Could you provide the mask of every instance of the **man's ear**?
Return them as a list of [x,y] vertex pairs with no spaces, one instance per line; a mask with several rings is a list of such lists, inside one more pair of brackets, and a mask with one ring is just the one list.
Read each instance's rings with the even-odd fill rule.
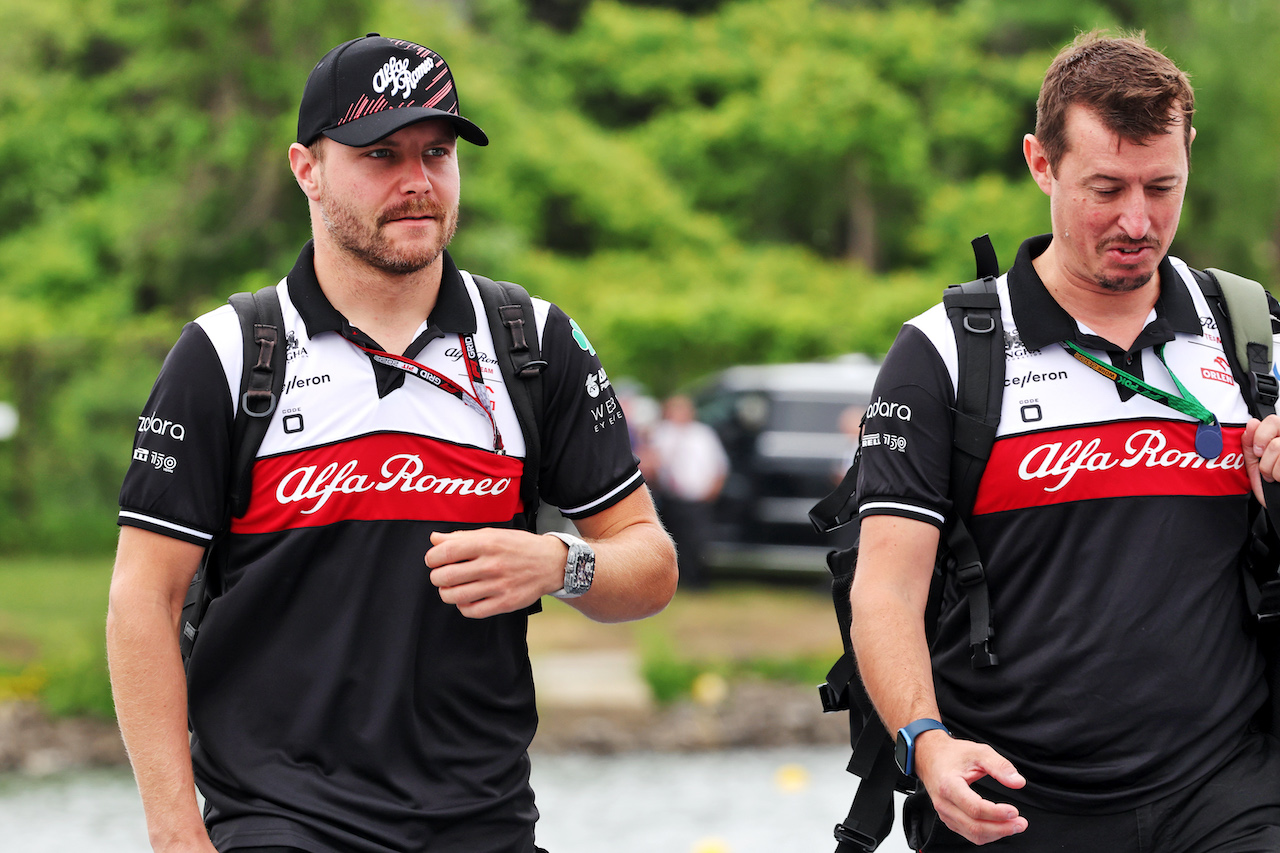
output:
[[1051,195],[1051,191],[1053,179],[1052,171],[1042,146],[1037,138],[1032,134],[1025,134],[1023,142],[1024,157],[1030,172],[1037,184],[1046,195]]
[[291,169],[298,184],[308,198],[314,201],[319,200],[320,188],[320,176],[321,164],[309,148],[296,142],[291,144],[288,153]]

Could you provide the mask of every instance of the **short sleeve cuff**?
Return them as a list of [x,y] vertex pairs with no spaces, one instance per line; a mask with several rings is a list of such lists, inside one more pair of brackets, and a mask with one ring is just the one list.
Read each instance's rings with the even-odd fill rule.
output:
[[136,527],[201,546],[206,546],[212,542],[215,534],[180,523],[152,515],[131,510],[120,509],[117,525]]
[[933,508],[893,498],[877,498],[866,499],[859,506],[859,518],[876,515],[889,515],[919,520],[939,528],[945,524],[946,518],[944,514]]
[[588,517],[604,510],[616,504],[636,490],[645,483],[641,473],[638,469],[633,471],[631,475],[621,483],[595,500],[574,507],[561,507],[560,511],[566,518],[573,519]]

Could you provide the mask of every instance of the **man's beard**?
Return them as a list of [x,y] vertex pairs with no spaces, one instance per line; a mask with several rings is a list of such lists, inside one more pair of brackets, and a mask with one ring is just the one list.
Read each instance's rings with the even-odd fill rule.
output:
[[[1139,290],[1149,282],[1154,275],[1155,269],[1149,272],[1132,274],[1127,276],[1098,276],[1094,282],[1102,289],[1112,293],[1126,293]],[[1131,242],[1133,241],[1111,239],[1100,243],[1097,251],[1101,255],[1111,248],[1158,248],[1158,244],[1147,241]]]
[[[429,267],[437,260],[456,232],[458,220],[458,209],[449,210],[429,199],[411,200],[382,212],[372,227],[362,222],[351,209],[337,201],[329,193],[324,193],[319,200],[322,218],[330,235],[339,248],[377,270],[394,275],[408,275]],[[388,239],[382,228],[391,220],[422,215],[432,216],[443,229],[440,240],[427,243],[418,242],[403,248],[396,248]]]
[[1139,276],[1127,277],[1099,277],[1094,281],[1101,289],[1113,293],[1126,293],[1135,291],[1140,289],[1148,283],[1154,275],[1154,271]]

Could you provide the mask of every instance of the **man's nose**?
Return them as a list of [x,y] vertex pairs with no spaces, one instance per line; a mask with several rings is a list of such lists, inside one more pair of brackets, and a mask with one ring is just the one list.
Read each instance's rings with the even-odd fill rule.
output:
[[1138,190],[1127,192],[1119,220],[1119,226],[1130,239],[1137,240],[1146,236],[1149,230],[1151,220],[1148,200],[1144,192]]

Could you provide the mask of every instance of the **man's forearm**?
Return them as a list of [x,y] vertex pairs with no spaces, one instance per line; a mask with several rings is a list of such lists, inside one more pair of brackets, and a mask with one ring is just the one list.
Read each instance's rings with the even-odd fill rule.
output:
[[596,553],[596,576],[590,592],[580,598],[567,601],[593,620],[603,622],[619,622],[645,618],[663,609],[673,596],[678,578],[674,548],[668,535],[656,519],[635,522],[605,539],[589,539]]
[[209,844],[195,795],[187,726],[186,685],[174,626],[168,608],[159,602],[124,601],[114,600],[108,614],[107,649],[117,716],[142,799],[152,846],[156,850],[200,849],[199,843]]
[[891,733],[910,722],[924,717],[939,718],[923,618],[938,540],[937,529],[924,523],[886,516],[872,516],[862,522],[859,559],[851,594],[852,618],[851,639],[864,685],[880,716]]
[[890,733],[915,720],[923,718],[940,718],[932,678],[932,672],[921,615],[892,595],[864,594],[855,597],[852,622],[852,640],[862,680],[881,718]]
[[187,725],[187,699],[186,682],[178,642],[178,625],[185,593],[203,555],[204,548],[135,528],[123,527],[113,575],[107,617],[107,652],[117,717],[141,795],[153,850],[213,852],[199,811],[194,786]]

